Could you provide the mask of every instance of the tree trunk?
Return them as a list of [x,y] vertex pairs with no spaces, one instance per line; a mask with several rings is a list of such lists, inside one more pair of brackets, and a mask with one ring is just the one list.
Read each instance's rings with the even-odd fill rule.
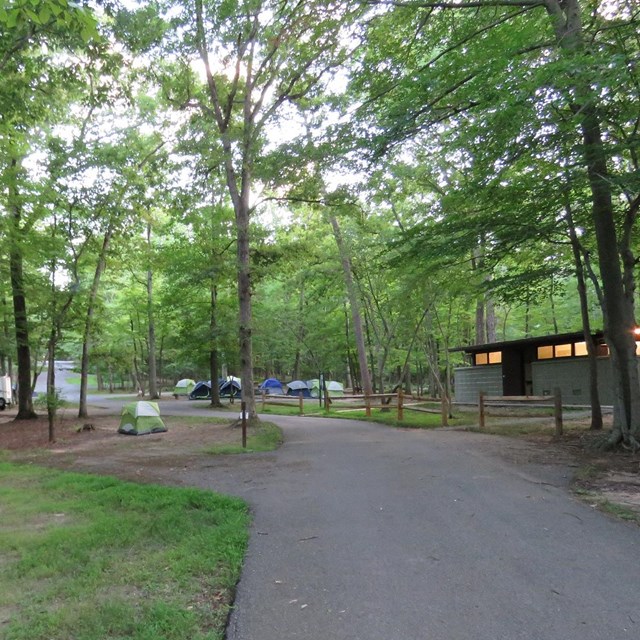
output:
[[[160,396],[157,385],[156,347],[155,324],[153,302],[153,271],[150,266],[147,271],[146,287],[147,293],[147,311],[148,333],[148,358],[149,380],[149,398],[156,401]],[[151,242],[151,225],[147,224],[147,243],[150,262],[152,249]]]
[[88,380],[89,370],[89,356],[91,344],[91,338],[96,301],[101,278],[106,266],[106,258],[107,254],[113,234],[113,228],[110,226],[105,234],[95,270],[89,297],[87,312],[84,325],[81,362],[80,383],[80,393],[78,418],[88,418],[87,399]]
[[99,391],[103,391],[105,387],[104,386],[104,382],[102,373],[102,369],[99,365],[97,366],[96,367],[96,385]]
[[211,407],[222,407],[220,397],[218,381],[219,373],[218,350],[217,302],[217,286],[212,282],[210,293],[211,302],[210,313],[210,339],[211,343],[210,354],[210,364],[211,396]]
[[55,382],[55,366],[56,344],[56,330],[52,327],[47,352],[48,361],[47,376],[46,396],[48,427],[48,441],[51,443],[55,442],[55,421],[57,410],[57,403],[58,399],[56,395]]
[[566,216],[574,261],[580,304],[583,332],[587,349],[589,370],[589,390],[591,410],[591,430],[602,430],[603,423],[602,412],[599,395],[598,384],[597,349],[592,335],[589,316],[587,292],[584,270],[581,255],[581,250],[570,206],[565,204]]
[[495,306],[491,298],[488,294],[485,300],[486,330],[487,343],[494,343],[497,341],[496,332],[496,323]]
[[37,418],[33,408],[31,385],[31,358],[29,342],[26,302],[23,285],[22,256],[19,250],[12,249],[10,253],[11,273],[11,281],[13,296],[14,315],[17,355],[18,381],[18,407],[17,420]]
[[557,335],[559,332],[559,330],[555,305],[555,300],[553,291],[555,282],[552,275],[551,282],[551,291],[549,296],[551,312],[552,320],[554,329],[554,333]]
[[[609,172],[597,106],[589,85],[590,78],[580,72],[596,73],[586,68],[584,61],[572,78],[573,84],[571,108],[579,125],[583,144],[583,161],[586,168],[591,195],[592,212],[604,298],[603,310],[605,335],[610,352],[614,402],[613,430],[610,444],[614,445],[622,441],[636,451],[640,446],[640,388],[634,331],[635,325],[633,294],[633,286],[625,286],[622,274],[611,187],[612,181]],[[552,19],[558,46],[569,60],[584,53],[583,35],[580,3],[576,0],[546,0],[546,7]]]
[[31,358],[26,300],[24,288],[23,261],[22,248],[21,207],[18,201],[18,191],[16,185],[17,175],[20,167],[17,160],[11,159],[11,182],[9,186],[9,203],[11,211],[10,222],[11,243],[9,252],[10,266],[10,276],[13,302],[17,357],[18,379],[18,412],[15,420],[33,419],[37,417],[33,407],[31,381]]
[[132,364],[133,366],[133,374],[134,386],[138,394],[143,397],[145,393],[145,387],[140,370],[138,360],[138,347],[134,332],[134,325],[132,317],[130,320],[130,325],[132,334],[133,352]]
[[252,335],[252,301],[250,261],[249,206],[249,195],[248,189],[241,199],[240,205],[236,210],[237,244],[237,260],[239,315],[239,342],[242,396],[250,420],[257,420],[257,414],[255,402],[253,375]]
[[9,353],[10,336],[8,304],[5,296],[3,294],[1,298],[2,314],[2,327],[4,342],[7,346],[6,351],[2,351],[0,361],[0,373],[3,375],[8,375],[12,378],[12,362]]
[[357,349],[361,380],[364,394],[369,395],[373,394],[371,379],[369,369],[367,363],[367,357],[359,302],[353,279],[352,267],[350,258],[345,248],[337,218],[330,213],[329,218],[342,262],[343,269],[347,294],[351,308],[353,327],[353,331]]

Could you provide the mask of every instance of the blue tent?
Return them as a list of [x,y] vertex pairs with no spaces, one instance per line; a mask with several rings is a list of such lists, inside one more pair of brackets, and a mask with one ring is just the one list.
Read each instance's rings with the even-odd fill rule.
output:
[[304,397],[311,397],[311,393],[310,390],[305,382],[300,380],[295,380],[287,384],[288,389],[287,391],[287,395],[294,396],[298,397],[301,391]]
[[199,381],[188,396],[190,400],[201,399],[206,399],[211,397],[211,381]]
[[284,395],[284,389],[282,383],[278,380],[274,378],[268,378],[261,383],[259,387],[259,391],[272,395]]
[[230,376],[221,383],[219,388],[220,396],[231,397],[231,396],[236,397],[240,395],[241,389],[241,380],[236,377]]

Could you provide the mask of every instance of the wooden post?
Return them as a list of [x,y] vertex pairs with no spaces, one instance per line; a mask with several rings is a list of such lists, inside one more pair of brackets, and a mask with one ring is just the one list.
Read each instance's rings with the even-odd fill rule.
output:
[[398,388],[397,407],[397,419],[399,422],[403,420],[403,391],[401,387]]
[[301,416],[304,415],[304,398],[303,393],[301,390],[299,393],[299,413]]
[[246,407],[246,402],[242,400],[241,405],[241,411],[242,433],[242,447],[246,449],[247,445],[247,430]]
[[326,389],[325,388],[324,403],[324,408],[327,413],[330,409],[330,407],[331,401],[329,395]]
[[561,389],[556,387],[554,390],[554,407],[555,429],[555,437],[560,438],[563,434],[563,425],[562,404]]
[[449,411],[447,394],[443,394],[442,399],[441,408],[442,422],[442,426],[444,427],[448,426],[448,417]]
[[484,391],[481,390],[479,393],[479,428],[482,429],[485,427],[485,414],[484,395]]
[[365,395],[365,413],[366,417],[371,417],[371,400],[369,396],[370,395]]
[[262,392],[262,411],[264,412],[266,404],[266,394],[264,390]]

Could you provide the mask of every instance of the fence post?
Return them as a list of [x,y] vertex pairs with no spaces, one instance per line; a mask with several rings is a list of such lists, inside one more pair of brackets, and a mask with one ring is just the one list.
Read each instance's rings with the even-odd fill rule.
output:
[[398,387],[397,408],[397,419],[399,422],[403,420],[403,391],[402,387]]
[[299,412],[301,416],[304,415],[304,400],[303,393],[301,390],[299,393]]
[[371,400],[368,394],[366,395],[365,396],[365,413],[366,417],[371,417]]
[[554,407],[555,429],[555,437],[560,438],[563,434],[563,424],[562,405],[562,401],[561,390],[557,386],[554,390]]
[[264,390],[262,392],[262,411],[264,412],[266,404],[266,394]]
[[246,402],[242,400],[241,405],[241,411],[242,433],[242,446],[245,450],[247,446],[247,425],[246,406]]
[[481,390],[479,393],[479,404],[478,402],[479,410],[479,428],[482,429],[485,427],[485,418],[484,391]]
[[445,393],[442,396],[441,410],[442,420],[442,426],[444,427],[448,426],[448,416],[449,412],[448,405],[448,399]]

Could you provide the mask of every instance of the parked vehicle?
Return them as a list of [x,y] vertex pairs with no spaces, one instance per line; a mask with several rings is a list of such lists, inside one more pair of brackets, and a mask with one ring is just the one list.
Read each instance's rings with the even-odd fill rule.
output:
[[0,376],[0,411],[13,404],[13,395],[11,382],[11,378],[7,375],[8,376]]

